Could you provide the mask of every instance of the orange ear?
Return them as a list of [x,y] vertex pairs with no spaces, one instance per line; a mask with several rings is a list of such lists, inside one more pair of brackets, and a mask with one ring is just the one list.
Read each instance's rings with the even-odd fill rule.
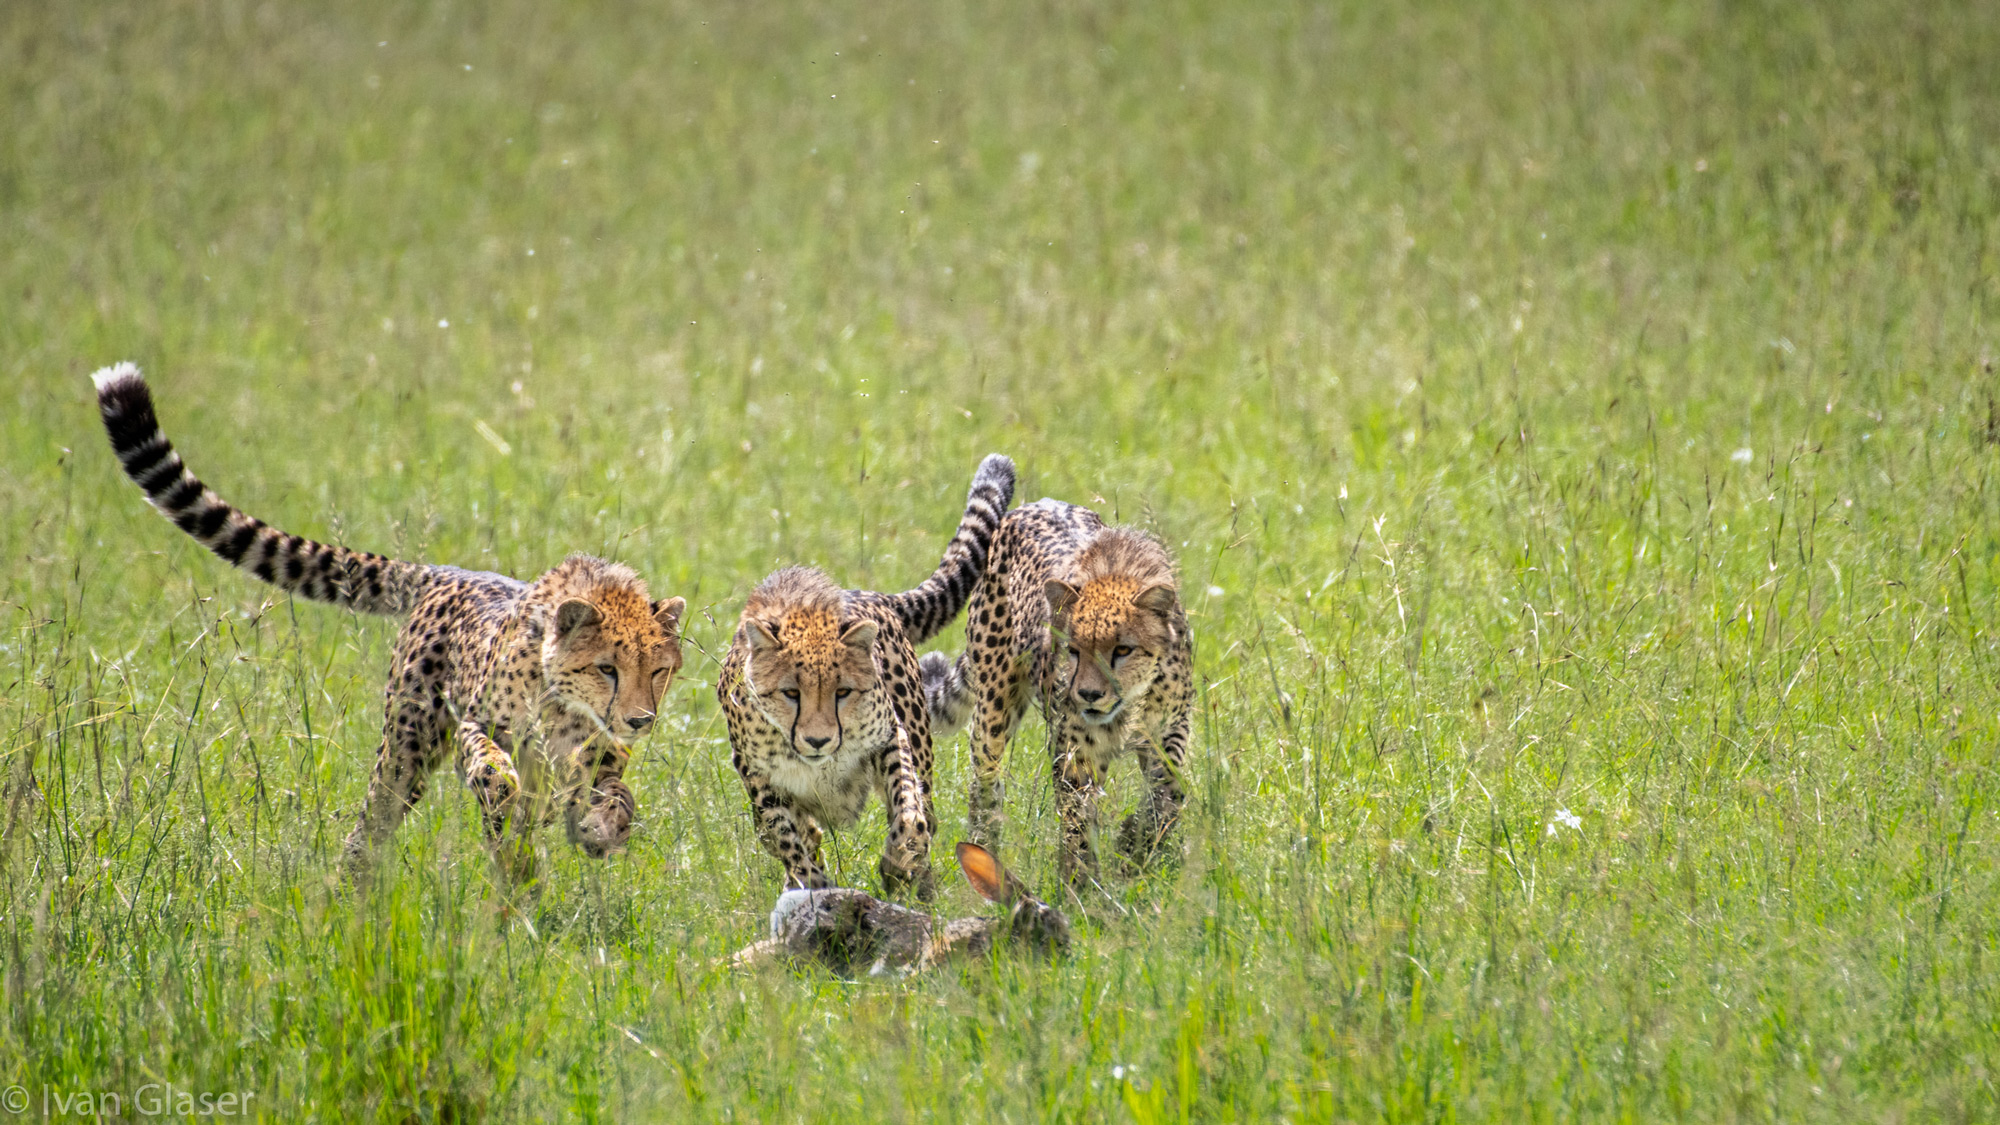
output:
[[989,902],[1003,904],[1009,900],[1005,878],[998,860],[986,849],[968,842],[960,842],[955,849],[960,867],[974,890]]

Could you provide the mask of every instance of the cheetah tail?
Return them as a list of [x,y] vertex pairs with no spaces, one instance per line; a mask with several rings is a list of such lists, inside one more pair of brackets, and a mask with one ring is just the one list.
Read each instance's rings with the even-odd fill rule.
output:
[[946,736],[962,728],[970,717],[975,701],[975,696],[960,664],[963,657],[956,660],[942,652],[932,651],[922,655],[919,662],[920,680],[933,737]]
[[207,488],[187,468],[157,423],[150,389],[136,365],[122,363],[93,373],[100,411],[112,447],[128,476],[141,488],[154,508],[223,560],[299,597],[341,605],[363,612],[401,615],[411,610],[434,574],[434,568],[320,543],[287,534],[244,513]]
[[990,453],[981,463],[972,481],[962,520],[936,571],[917,587],[888,599],[901,619],[911,644],[920,644],[944,628],[960,612],[984,570],[992,538],[1011,501],[1015,480],[1015,466],[1007,456]]

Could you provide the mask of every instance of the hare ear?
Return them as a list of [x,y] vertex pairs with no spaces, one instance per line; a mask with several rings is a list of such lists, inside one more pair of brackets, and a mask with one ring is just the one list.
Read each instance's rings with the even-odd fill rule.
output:
[[683,617],[686,606],[685,600],[679,596],[656,602],[651,607],[655,621],[671,637],[678,635],[678,627]]
[[960,842],[955,850],[960,867],[974,890],[989,902],[1003,905],[1013,898],[1009,882],[998,860],[986,849],[968,842]]

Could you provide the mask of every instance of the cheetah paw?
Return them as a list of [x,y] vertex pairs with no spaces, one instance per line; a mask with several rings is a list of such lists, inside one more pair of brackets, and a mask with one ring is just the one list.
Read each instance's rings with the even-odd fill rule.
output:
[[631,823],[613,824],[598,812],[593,812],[578,820],[572,832],[572,840],[589,858],[601,859],[622,848],[630,836]]
[[910,865],[894,863],[886,856],[881,860],[878,868],[885,895],[889,897],[899,897],[912,892],[919,901],[930,902],[936,897],[936,877],[928,862],[920,860]]
[[520,791],[521,783],[518,771],[510,765],[502,766],[489,760],[483,763],[467,780],[467,786],[481,791],[482,797],[488,797],[492,805],[503,805],[509,801]]
[[1136,816],[1130,816],[1121,825],[1116,845],[1121,875],[1135,876],[1158,863],[1169,861],[1175,853],[1165,844],[1172,825],[1161,826],[1143,822]]

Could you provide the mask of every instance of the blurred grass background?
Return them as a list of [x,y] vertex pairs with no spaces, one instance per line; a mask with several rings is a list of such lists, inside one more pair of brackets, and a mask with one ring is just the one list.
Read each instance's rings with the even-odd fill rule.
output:
[[[73,1090],[252,1089],[267,1120],[1990,1120],[2000,1112],[1996,873],[1996,266],[2000,266],[2000,13],[1982,4],[855,5],[365,3],[118,3],[0,7],[0,611],[1,1082]],[[934,565],[980,454],[1013,454],[1025,499],[1054,494],[1156,530],[1179,550],[1203,679],[1184,862],[1100,902],[1067,964],[980,964],[912,982],[728,974],[714,960],[758,934],[779,878],[755,845],[709,685],[742,595],[778,563],[816,561],[848,585],[906,589]],[[367,777],[393,624],[273,600],[151,515],[104,448],[85,374],[124,357],[145,366],[188,461],[234,502],[294,532],[529,577],[576,549],[623,559],[696,608],[688,671],[632,773],[644,821],[627,856],[586,864],[551,837],[556,882],[528,924],[500,922],[469,805],[446,780],[397,838],[389,885],[361,903],[330,894],[326,879]],[[1038,724],[1012,756],[1015,862],[1049,886],[1052,812]],[[875,818],[831,843],[836,870],[866,886],[881,830]],[[939,747],[945,841],[964,823],[963,739]]]

